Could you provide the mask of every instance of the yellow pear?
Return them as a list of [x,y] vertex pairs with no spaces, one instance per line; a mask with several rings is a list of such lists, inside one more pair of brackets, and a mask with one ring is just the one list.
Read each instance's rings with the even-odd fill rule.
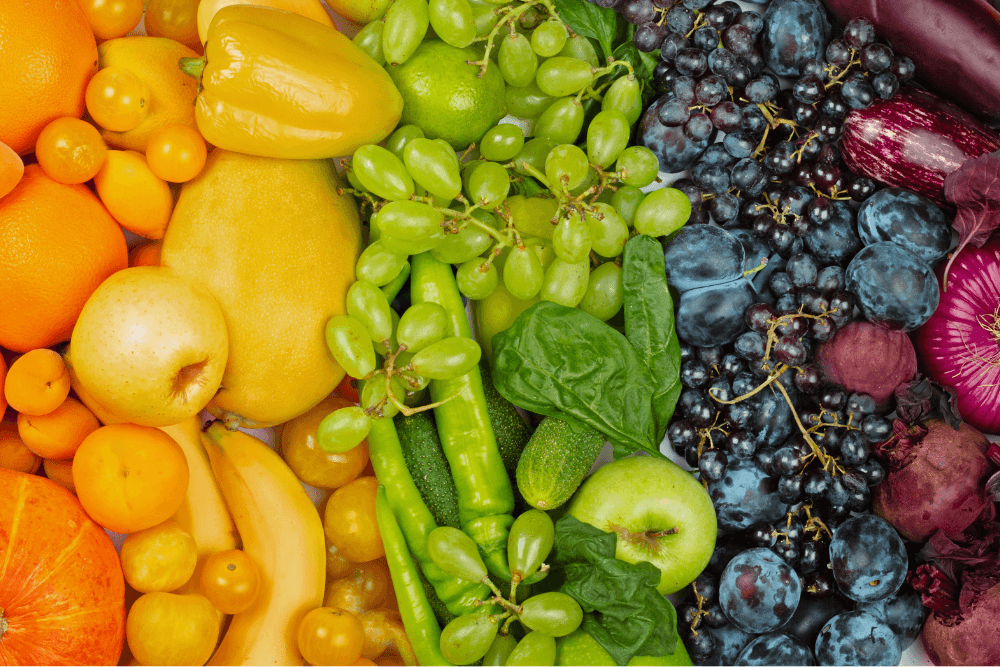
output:
[[332,160],[280,160],[214,149],[200,175],[184,184],[163,240],[161,265],[204,286],[217,299],[225,316],[229,337],[229,357],[221,387],[206,409],[230,428],[258,428],[283,423],[311,409],[332,391],[345,375],[326,345],[325,324],[332,316],[344,313],[347,289],[355,280],[354,266],[360,252],[360,223],[354,198],[337,193],[340,183]]
[[75,325],[66,357],[77,384],[88,398],[122,420],[148,426],[164,426],[176,424],[200,412],[215,394],[222,379],[228,354],[228,336],[222,311],[210,293],[199,285],[163,267],[130,267],[113,274],[103,282],[87,301]]

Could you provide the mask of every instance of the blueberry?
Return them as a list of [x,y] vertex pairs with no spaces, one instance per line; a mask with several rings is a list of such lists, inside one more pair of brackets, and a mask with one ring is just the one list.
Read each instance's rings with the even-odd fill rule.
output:
[[732,623],[744,631],[754,633],[765,633],[778,629],[790,619],[798,606],[801,595],[801,584],[798,576],[792,568],[770,549],[754,548],[743,552],[731,560],[720,577],[719,600],[723,610]]

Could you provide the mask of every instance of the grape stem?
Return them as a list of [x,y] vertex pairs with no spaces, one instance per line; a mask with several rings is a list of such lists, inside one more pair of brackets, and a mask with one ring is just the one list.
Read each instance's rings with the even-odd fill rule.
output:
[[726,405],[732,405],[747,399],[755,395],[766,387],[773,383],[791,367],[779,363],[776,365],[775,370],[763,383],[747,393],[732,400],[724,400],[715,396],[712,392],[713,387],[709,389],[708,393],[711,398],[717,402]]
[[835,85],[842,85],[844,76],[848,73],[853,65],[860,65],[861,63],[858,53],[855,49],[851,48],[849,62],[843,68],[838,71],[836,66],[830,63],[823,69],[830,79],[824,86],[825,89],[829,89]]
[[[490,54],[494,46],[494,42],[498,34],[505,26],[509,26],[512,38],[527,37],[518,35],[514,27],[514,22],[529,10],[537,5],[542,5],[551,17],[561,20],[555,7],[551,0],[529,0],[521,5],[513,8],[508,6],[497,8],[496,13],[501,17],[486,38],[486,45],[483,59],[478,61],[466,61],[470,65],[480,65],[479,79],[485,75],[490,59]],[[482,37],[475,41],[482,41]]]

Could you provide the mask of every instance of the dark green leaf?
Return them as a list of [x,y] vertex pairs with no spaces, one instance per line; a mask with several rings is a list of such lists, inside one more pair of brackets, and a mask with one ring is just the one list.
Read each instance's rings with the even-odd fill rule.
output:
[[[651,85],[653,78],[653,72],[659,60],[659,52],[645,53],[638,50],[633,41],[629,40],[618,46],[613,53],[613,59],[629,62],[633,66],[635,75],[644,85]],[[625,68],[620,68],[616,71],[617,77],[626,74]]]
[[674,306],[666,279],[663,248],[657,240],[647,235],[640,235],[631,239],[625,246],[623,271],[624,311],[626,336],[648,368],[655,385],[652,401],[652,406],[657,435],[662,439],[677,402],[681,389],[679,374],[681,363],[680,347],[674,324]]
[[564,578],[559,590],[576,599],[585,612],[583,628],[597,640],[620,665],[624,665],[635,656],[661,656],[673,654],[677,647],[676,611],[670,602],[656,590],[660,580],[660,570],[649,562],[629,563],[615,558],[617,536],[566,515],[556,523],[554,550],[550,560]]
[[614,444],[617,455],[624,455],[640,449],[661,457],[650,398],[657,389],[648,369],[626,338],[596,318],[578,309],[544,301],[533,305],[523,312],[511,327],[493,337],[493,377],[496,388],[507,400],[524,409],[589,426],[605,435]]
[[573,32],[596,40],[600,45],[606,60],[612,57],[615,40],[618,35],[618,14],[612,10],[603,8],[584,0],[554,0],[554,4],[561,18]]
[[526,197],[532,197],[549,191],[534,178],[530,176],[523,175],[516,180],[511,180],[511,195],[522,195]]

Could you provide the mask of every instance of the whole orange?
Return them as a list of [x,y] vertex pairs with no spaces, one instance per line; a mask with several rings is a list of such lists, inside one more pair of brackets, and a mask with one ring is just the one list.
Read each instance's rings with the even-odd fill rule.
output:
[[0,200],[0,295],[0,346],[19,352],[50,346],[69,339],[74,325],[87,299],[109,275],[128,266],[128,250],[123,232],[97,197],[86,186],[60,184],[47,176],[38,165],[28,165],[19,183],[12,192]]
[[77,0],[17,0],[4,3],[0,16],[0,98],[8,102],[0,106],[0,140],[20,154],[30,152],[41,130],[54,119],[66,116],[81,117],[84,111],[84,94],[87,83],[97,68],[97,50],[94,34]]

